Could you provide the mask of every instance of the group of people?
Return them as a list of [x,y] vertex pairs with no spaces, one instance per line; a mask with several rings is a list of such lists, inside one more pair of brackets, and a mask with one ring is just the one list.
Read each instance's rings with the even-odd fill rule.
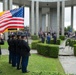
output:
[[7,41],[9,48],[8,46],[9,54],[9,64],[12,64],[12,67],[17,67],[17,71],[18,70],[22,69],[22,73],[26,73],[29,72],[27,69],[29,59],[30,53],[30,48],[28,44],[25,40],[26,40],[26,35],[22,33],[15,33],[17,34],[12,33],[8,35],[8,40]]
[[39,36],[43,44],[44,43],[46,39],[46,43],[48,44],[52,43],[51,42],[52,37],[54,41],[54,44],[56,44],[57,38],[57,36],[55,32],[51,34],[50,32],[44,33],[45,32],[41,33],[40,32]]

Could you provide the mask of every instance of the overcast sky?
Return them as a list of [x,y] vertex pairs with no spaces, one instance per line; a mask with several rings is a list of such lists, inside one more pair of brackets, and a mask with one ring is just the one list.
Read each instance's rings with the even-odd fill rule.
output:
[[[71,7],[67,7],[66,9],[65,7],[65,26],[71,25]],[[74,8],[74,16],[73,18],[74,20],[73,19],[74,27],[73,27],[76,31],[76,5]]]
[[[68,27],[66,26],[71,25],[71,7],[67,7],[66,9],[65,7],[65,27]],[[25,7],[25,24],[24,22],[25,26],[27,25],[28,27],[29,23],[29,8],[27,7]],[[76,5],[74,8],[74,27],[73,27],[76,31]],[[3,10],[2,6],[3,7],[2,3],[0,3],[0,4],[0,12],[4,11]],[[18,7],[13,5],[13,9],[16,8]]]

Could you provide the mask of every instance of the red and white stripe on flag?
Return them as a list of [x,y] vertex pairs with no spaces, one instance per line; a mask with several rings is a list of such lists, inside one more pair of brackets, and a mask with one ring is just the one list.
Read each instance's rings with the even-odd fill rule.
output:
[[0,15],[0,33],[3,33],[6,29],[13,28],[24,28],[24,18],[18,17],[12,17],[12,13],[11,15],[10,11],[6,11],[1,17]]

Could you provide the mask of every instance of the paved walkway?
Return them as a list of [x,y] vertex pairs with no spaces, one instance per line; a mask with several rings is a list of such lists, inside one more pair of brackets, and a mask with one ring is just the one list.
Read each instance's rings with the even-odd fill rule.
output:
[[[2,55],[8,55],[9,53],[10,52],[6,49],[2,49],[2,51],[1,49]],[[31,50],[30,53],[32,54],[37,53],[37,50]]]
[[65,40],[60,46],[61,50],[60,48],[59,56],[60,54],[59,59],[60,61],[66,74],[71,74],[76,75],[76,57],[74,56],[73,49],[69,48],[71,47],[66,47],[65,44]]
[[65,46],[65,42],[67,41],[65,41],[58,47],[60,48],[59,53],[59,55],[63,56],[61,55],[66,56],[73,56],[74,54],[73,48],[69,47],[70,46]]
[[76,75],[76,57],[72,56],[59,56],[59,59],[66,74],[69,74]]
[[[71,47],[66,47],[65,45],[65,41],[58,47],[60,47],[59,54],[59,59],[61,63],[66,74],[71,74],[76,75],[76,57],[74,56],[73,49],[69,48]],[[3,49],[2,50],[2,55],[8,55],[9,54],[8,51],[9,50]],[[31,53],[37,53],[37,51],[35,50],[31,50]],[[30,42],[33,42],[30,40],[29,43],[32,44]]]

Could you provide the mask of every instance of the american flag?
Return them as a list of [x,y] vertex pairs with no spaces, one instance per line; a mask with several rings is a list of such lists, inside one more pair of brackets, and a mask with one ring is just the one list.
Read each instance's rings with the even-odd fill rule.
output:
[[24,7],[22,7],[20,8],[6,11],[0,13],[0,33],[3,33],[6,29],[13,28],[24,28]]

